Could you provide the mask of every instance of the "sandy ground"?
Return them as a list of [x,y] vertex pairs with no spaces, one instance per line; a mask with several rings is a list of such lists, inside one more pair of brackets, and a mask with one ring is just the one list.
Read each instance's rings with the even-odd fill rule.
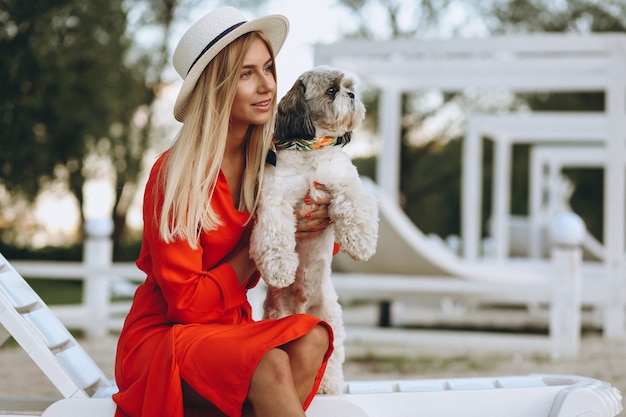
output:
[[[583,337],[580,352],[576,358],[566,359],[553,359],[547,353],[524,348],[523,342],[534,341],[533,337],[512,338],[490,335],[481,340],[474,332],[412,330],[399,333],[382,333],[369,338],[363,337],[369,330],[359,334],[354,326],[353,336],[346,346],[347,358],[344,368],[346,380],[401,379],[506,376],[510,375],[547,374],[577,375],[591,377],[609,382],[622,391],[626,393],[626,341],[607,341],[594,332]],[[13,342],[0,348],[0,397],[53,398],[60,396],[57,391],[21,348]],[[112,377],[117,336],[111,335],[101,340],[78,339],[81,344],[108,376]],[[370,320],[372,312],[351,312],[355,320],[350,319],[350,313],[346,314],[347,325],[362,325]],[[620,416],[626,416],[623,411]]]

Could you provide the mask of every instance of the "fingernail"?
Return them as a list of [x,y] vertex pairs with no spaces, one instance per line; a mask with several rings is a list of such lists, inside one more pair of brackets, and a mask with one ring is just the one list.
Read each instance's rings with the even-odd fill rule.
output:
[[316,187],[320,185],[318,182],[314,181],[313,183],[314,187]]
[[305,197],[304,200],[305,203],[308,204],[311,202],[311,198],[309,197]]
[[310,232],[315,232],[317,229],[314,227],[313,226],[310,230],[312,231]]
[[312,217],[311,213],[308,213],[304,216],[307,218],[311,218]]

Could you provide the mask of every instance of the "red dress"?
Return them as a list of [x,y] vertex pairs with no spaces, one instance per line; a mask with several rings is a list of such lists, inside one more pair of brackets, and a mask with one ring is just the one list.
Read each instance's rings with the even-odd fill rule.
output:
[[[155,180],[166,154],[156,162],[151,172],[144,198],[144,228],[142,246],[136,265],[147,274],[146,281],[138,288],[118,342],[115,370],[116,380],[119,390],[113,397],[118,406],[115,417],[182,417],[193,413],[183,408],[181,378],[228,416],[240,416],[252,376],[257,364],[267,351],[305,335],[320,323],[326,325],[332,341],[332,333],[329,326],[317,318],[307,315],[296,315],[277,320],[254,321],[251,316],[251,308],[245,293],[259,281],[258,271],[251,277],[246,286],[240,287],[234,269],[222,261],[236,245],[246,228],[247,213],[237,211],[233,204],[228,183],[221,172],[218,179],[212,202],[223,223],[217,230],[201,234],[199,248],[192,249],[185,239],[167,244],[159,238],[157,219],[152,208],[156,192],[160,208],[163,199]],[[332,342],[304,406],[305,410],[316,392],[332,349]]]

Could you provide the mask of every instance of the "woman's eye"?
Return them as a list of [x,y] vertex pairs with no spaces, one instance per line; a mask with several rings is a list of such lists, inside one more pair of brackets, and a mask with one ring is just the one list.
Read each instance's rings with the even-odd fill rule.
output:
[[246,78],[250,76],[251,75],[251,71],[245,71],[247,72],[243,72],[241,75],[241,78]]
[[273,68],[273,64],[271,65],[269,65],[264,68],[264,71],[267,72],[272,72]]

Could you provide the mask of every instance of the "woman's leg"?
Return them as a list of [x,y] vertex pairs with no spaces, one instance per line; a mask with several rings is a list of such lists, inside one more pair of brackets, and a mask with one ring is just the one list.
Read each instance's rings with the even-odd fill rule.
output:
[[287,353],[280,349],[272,349],[266,353],[259,363],[252,377],[248,397],[255,417],[305,417],[294,382]]
[[[243,416],[266,417],[305,417],[302,406],[310,392],[324,357],[329,347],[329,337],[327,328],[321,325],[317,325],[307,334],[278,348],[272,349],[263,356],[253,374],[248,394],[248,400],[244,406]],[[201,396],[183,380],[182,383],[184,403],[186,407],[209,409],[216,415],[223,415],[207,400]]]
[[[253,376],[250,387],[248,400],[244,404],[242,411],[242,417],[301,417],[305,416],[294,385],[289,364],[289,359],[286,353],[279,349],[272,349],[261,359]],[[183,397],[185,408],[185,416],[202,416],[229,417],[222,413],[211,403],[199,394],[182,379]]]
[[325,355],[329,347],[329,337],[327,328],[321,325],[317,325],[307,334],[281,347],[289,356],[291,369],[295,386],[299,396],[301,404],[305,401],[310,392]]
[[253,375],[248,398],[251,402],[255,417],[288,417],[305,416],[302,406],[310,392],[324,357],[329,347],[329,337],[327,328],[318,324],[311,332],[293,341],[286,344],[279,349],[272,349],[262,358]]

